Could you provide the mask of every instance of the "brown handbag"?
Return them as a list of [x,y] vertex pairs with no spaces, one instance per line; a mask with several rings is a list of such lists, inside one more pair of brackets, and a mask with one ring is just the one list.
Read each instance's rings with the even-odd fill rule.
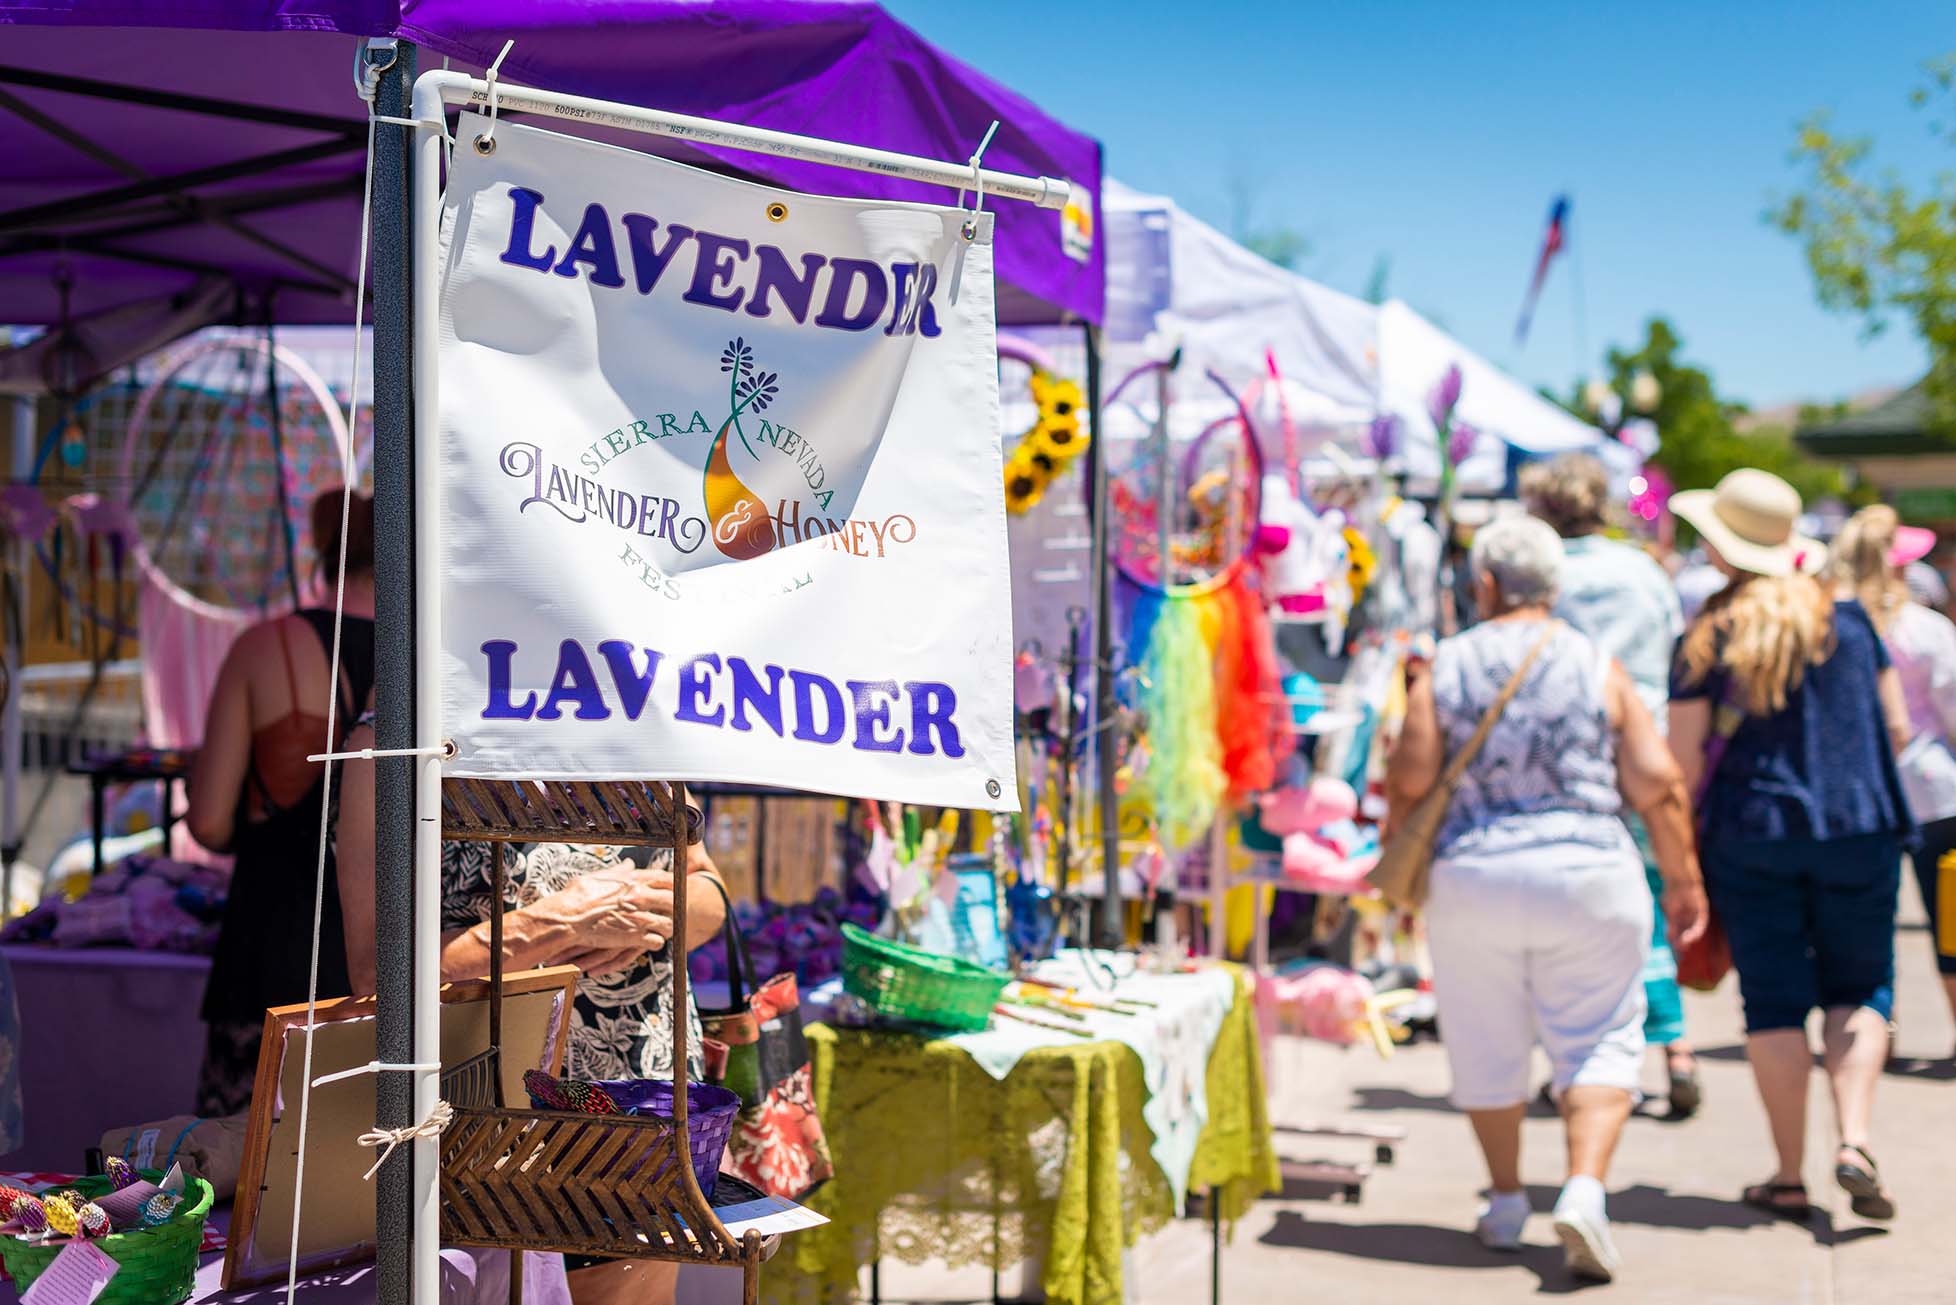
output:
[[1427,896],[1436,841],[1451,801],[1466,771],[1485,744],[1493,728],[1560,627],[1560,622],[1552,622],[1484,713],[1470,738],[1447,764],[1435,785],[1402,819],[1383,848],[1379,860],[1366,879],[1392,907],[1409,911],[1421,908]]

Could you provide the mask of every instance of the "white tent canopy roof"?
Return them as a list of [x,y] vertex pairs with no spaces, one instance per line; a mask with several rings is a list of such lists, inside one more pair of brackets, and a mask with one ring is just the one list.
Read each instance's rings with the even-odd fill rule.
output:
[[[1419,482],[1437,478],[1439,453],[1425,398],[1450,364],[1459,364],[1464,378],[1458,416],[1483,432],[1483,439],[1460,473],[1464,489],[1491,489],[1506,481],[1506,444],[1534,454],[1596,447],[1605,437],[1459,344],[1398,300],[1376,306],[1279,268],[1187,213],[1167,197],[1142,194],[1109,179],[1102,194],[1108,254],[1106,356],[1111,383],[1179,345],[1184,361],[1175,386],[1174,434],[1185,439],[1234,408],[1202,375],[1212,369],[1239,395],[1267,378],[1266,354],[1273,354],[1284,381],[1284,401],[1304,460],[1331,438],[1355,450],[1365,425],[1382,412],[1399,417],[1399,468]],[[1108,412],[1108,433],[1116,437],[1144,434],[1153,408],[1153,387]],[[1278,408],[1268,384],[1252,412],[1267,456],[1280,457]]]

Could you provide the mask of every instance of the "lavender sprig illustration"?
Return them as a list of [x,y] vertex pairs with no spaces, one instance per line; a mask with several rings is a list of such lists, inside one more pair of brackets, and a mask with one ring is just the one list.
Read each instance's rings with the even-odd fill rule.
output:
[[746,435],[740,421],[741,412],[749,410],[758,413],[766,410],[779,394],[779,372],[761,372],[755,364],[753,350],[742,337],[736,337],[723,351],[720,361],[721,372],[729,374],[730,423],[750,457],[758,457]]

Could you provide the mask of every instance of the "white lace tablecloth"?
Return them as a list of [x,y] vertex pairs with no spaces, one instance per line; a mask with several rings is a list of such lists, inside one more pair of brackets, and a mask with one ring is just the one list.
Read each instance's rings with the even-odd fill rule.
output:
[[[1205,1070],[1237,990],[1233,974],[1214,968],[1168,974],[1135,972],[1133,956],[1068,951],[1036,968],[1037,977],[1078,989],[1096,999],[1118,996],[1154,1004],[1133,1016],[1085,1012],[1084,1037],[995,1016],[991,1030],[948,1037],[996,1080],[1005,1078],[1029,1050],[1088,1041],[1117,1041],[1131,1048],[1141,1061],[1148,1095],[1142,1112],[1155,1140],[1150,1150],[1172,1187],[1177,1210],[1184,1209],[1189,1174],[1200,1134],[1208,1119]],[[1027,1009],[1029,1017],[1058,1023],[1064,1018],[1045,1010]]]

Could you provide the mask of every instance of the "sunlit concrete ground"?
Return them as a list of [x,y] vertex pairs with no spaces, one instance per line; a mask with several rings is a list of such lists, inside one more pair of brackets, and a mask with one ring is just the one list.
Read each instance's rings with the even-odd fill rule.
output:
[[[1744,1058],[1735,987],[1688,999],[1693,1034],[1703,1050],[1706,1108],[1688,1123],[1668,1123],[1660,1100],[1630,1122],[1613,1173],[1611,1207],[1626,1270],[1613,1287],[1579,1287],[1566,1276],[1546,1217],[1561,1176],[1559,1124],[1544,1114],[1527,1123],[1525,1172],[1539,1213],[1518,1256],[1485,1252],[1467,1234],[1482,1173],[1467,1127],[1445,1104],[1448,1077],[1442,1048],[1422,1043],[1382,1063],[1373,1053],[1286,1040],[1274,1050],[1273,1112],[1278,1124],[1342,1118],[1391,1123],[1410,1131],[1393,1166],[1376,1169],[1356,1205],[1302,1185],[1260,1204],[1236,1229],[1222,1260],[1222,1299],[1229,1302],[1437,1302],[1460,1305],[1578,1291],[1638,1303],[1802,1302],[1883,1305],[1956,1300],[1956,1065],[1948,1059],[1956,1034],[1935,978],[1920,906],[1910,881],[1898,933],[1900,1062],[1881,1084],[1874,1148],[1901,1211],[1888,1230],[1856,1220],[1831,1180],[1832,1122],[1824,1078],[1814,1074],[1807,1178],[1819,1210],[1807,1226],[1778,1221],[1737,1202],[1740,1189],[1771,1171],[1766,1131]],[[1140,1305],[1198,1305],[1209,1298],[1208,1228],[1189,1219],[1144,1242],[1132,1255],[1131,1300]],[[890,1265],[883,1274],[886,1301],[989,1301],[988,1273]],[[1279,1150],[1292,1159],[1370,1159],[1369,1145],[1279,1134]],[[1662,1070],[1653,1054],[1646,1082],[1660,1093]],[[1020,1288],[1015,1273],[1002,1283],[1007,1300]]]

